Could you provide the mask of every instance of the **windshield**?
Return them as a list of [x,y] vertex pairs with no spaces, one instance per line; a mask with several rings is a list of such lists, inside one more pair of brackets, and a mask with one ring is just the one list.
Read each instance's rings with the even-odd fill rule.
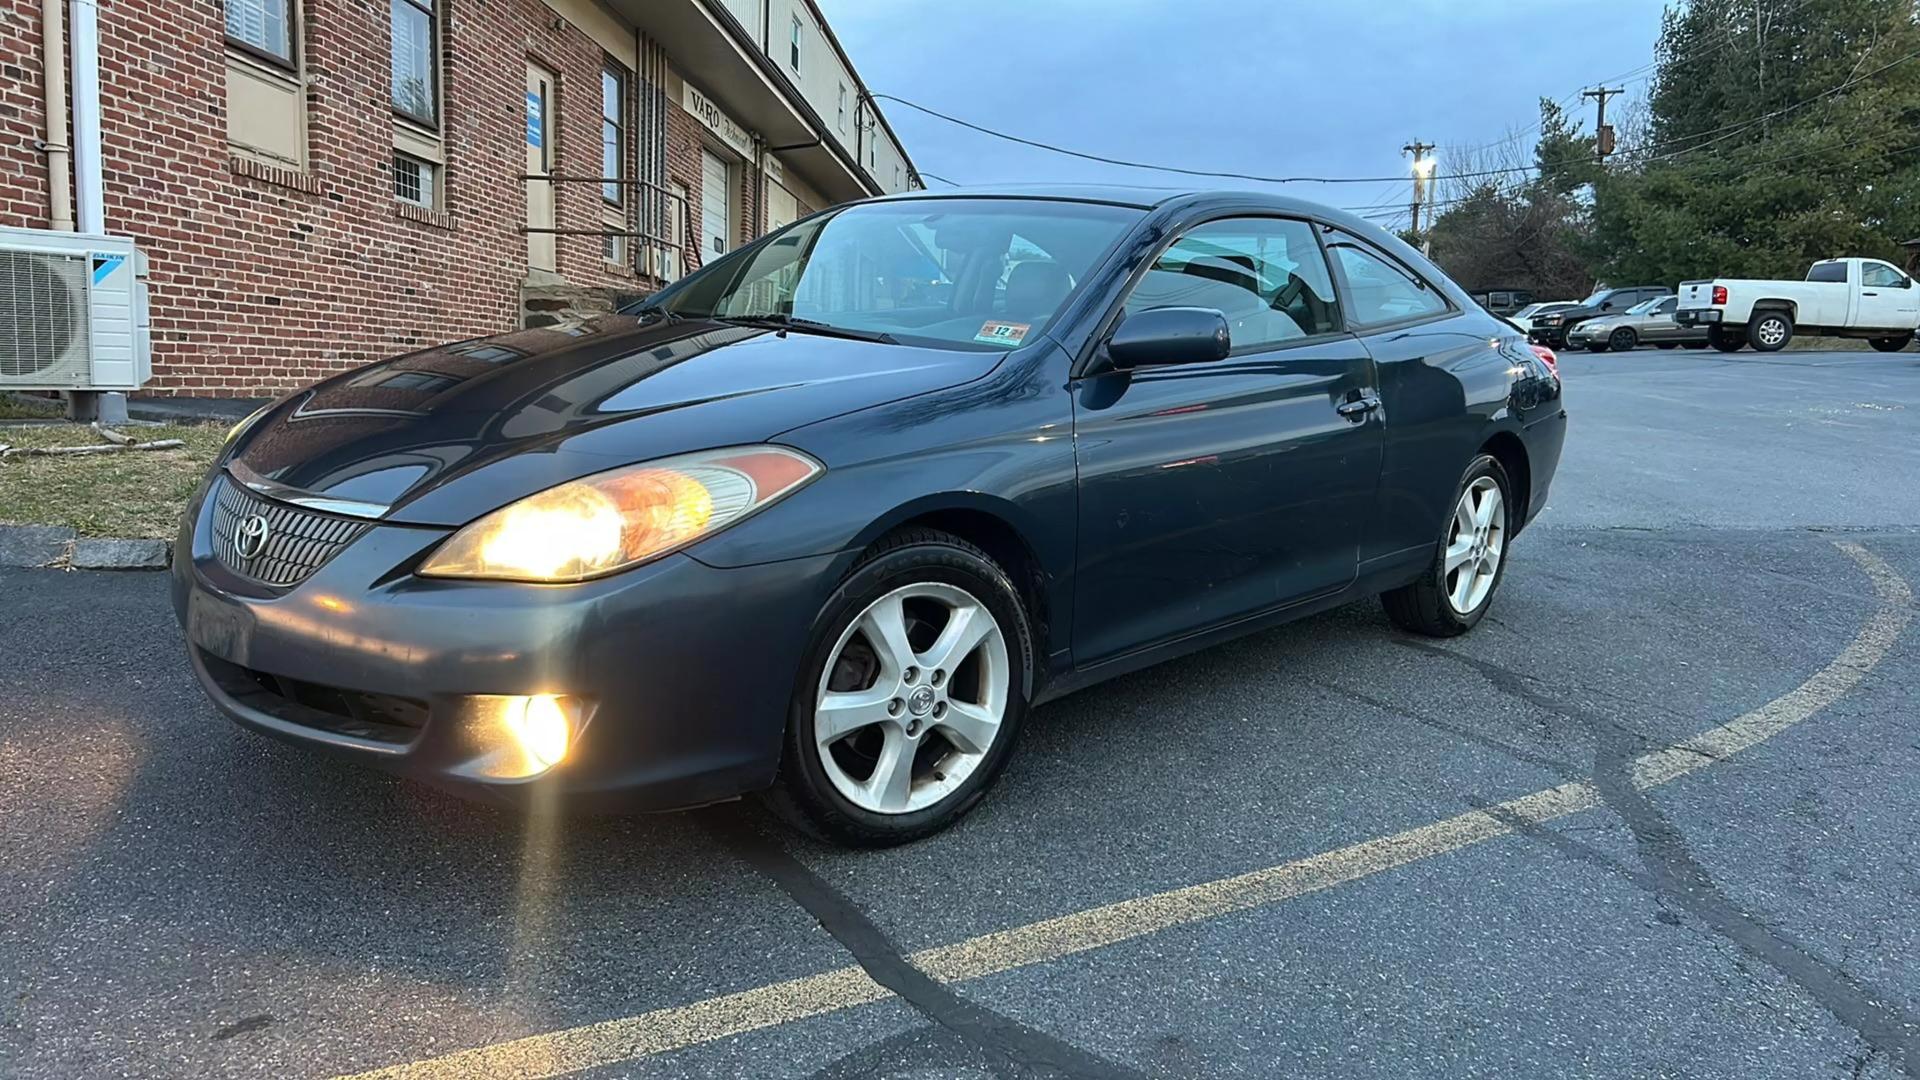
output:
[[1015,199],[931,198],[860,204],[805,220],[692,276],[660,298],[658,306],[679,316],[724,319],[791,319],[886,336],[891,340],[976,348],[1011,349],[1038,337],[1101,255],[1143,215],[1141,210],[1106,205]]
[[1638,316],[1654,314],[1667,298],[1663,297],[1658,297],[1643,302],[1632,307],[1625,313]]
[[1585,306],[1592,307],[1600,305],[1610,294],[1612,290],[1604,289],[1598,290],[1582,301],[1580,306]]
[[1512,314],[1512,318],[1517,320],[1527,318],[1540,311],[1547,305],[1536,303],[1525,306]]

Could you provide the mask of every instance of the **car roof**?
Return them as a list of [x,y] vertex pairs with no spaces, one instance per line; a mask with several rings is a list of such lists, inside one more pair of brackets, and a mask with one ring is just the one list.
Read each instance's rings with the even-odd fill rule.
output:
[[874,201],[967,197],[982,198],[1029,198],[1106,203],[1143,209],[1152,209],[1177,200],[1257,205],[1281,213],[1353,221],[1352,216],[1326,204],[1272,193],[1242,190],[1120,185],[1060,184],[1011,184],[968,186],[904,192],[880,197]]

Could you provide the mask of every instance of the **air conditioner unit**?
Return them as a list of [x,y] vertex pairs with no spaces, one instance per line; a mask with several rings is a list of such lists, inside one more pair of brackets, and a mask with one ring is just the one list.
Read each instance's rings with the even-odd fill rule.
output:
[[129,238],[43,230],[0,228],[0,389],[71,390],[132,390],[143,386],[152,375],[144,261]]

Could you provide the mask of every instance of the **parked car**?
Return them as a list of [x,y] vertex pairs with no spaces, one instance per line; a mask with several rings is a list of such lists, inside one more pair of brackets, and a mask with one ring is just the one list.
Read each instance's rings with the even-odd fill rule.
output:
[[[1558,377],[1525,342],[1399,239],[1350,215],[1279,196],[1046,188],[890,196],[823,211],[748,244],[622,313],[431,349],[341,374],[281,400],[239,425],[185,513],[172,567],[172,593],[197,678],[220,711],[254,730],[477,795],[538,806],[684,807],[758,792],[797,826],[851,845],[899,843],[945,827],[978,801],[1006,763],[1030,707],[1110,677],[1358,598],[1380,595],[1394,623],[1423,635],[1459,635],[1484,617],[1506,569],[1508,547],[1545,503],[1566,431]],[[950,283],[935,302],[903,307],[894,277]]]
[[1877,351],[1899,351],[1911,343],[1920,324],[1920,288],[1909,275],[1890,263],[1878,259],[1844,258],[1813,263],[1804,281],[1745,279],[1717,279],[1682,283],[1677,322],[1705,327],[1713,346],[1729,353],[1749,344],[1758,351],[1771,352],[1784,348],[1796,333],[1867,339]]
[[1496,315],[1507,316],[1533,304],[1533,295],[1530,290],[1503,288],[1479,291],[1472,294],[1474,301]]
[[1579,306],[1579,301],[1551,301],[1549,302],[1537,302],[1526,306],[1507,317],[1513,322],[1519,325],[1523,332],[1530,332],[1534,324],[1534,320],[1544,315],[1567,310]]
[[1646,300],[1672,295],[1672,291],[1658,285],[1600,289],[1574,307],[1561,311],[1537,316],[1533,321],[1530,337],[1533,341],[1563,350],[1567,344],[1567,332],[1586,320],[1604,315],[1622,313]]
[[1678,301],[1677,296],[1670,295],[1645,301],[1621,314],[1595,317],[1578,324],[1566,333],[1568,347],[1584,347],[1593,352],[1629,351],[1643,343],[1669,349],[1684,345],[1703,347],[1708,343],[1705,328],[1697,326],[1681,326],[1673,320]]

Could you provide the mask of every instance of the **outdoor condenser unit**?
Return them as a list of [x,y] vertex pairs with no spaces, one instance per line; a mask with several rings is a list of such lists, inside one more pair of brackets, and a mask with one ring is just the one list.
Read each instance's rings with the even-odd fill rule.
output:
[[148,381],[152,372],[144,262],[131,239],[46,230],[0,228],[0,390],[134,390]]

